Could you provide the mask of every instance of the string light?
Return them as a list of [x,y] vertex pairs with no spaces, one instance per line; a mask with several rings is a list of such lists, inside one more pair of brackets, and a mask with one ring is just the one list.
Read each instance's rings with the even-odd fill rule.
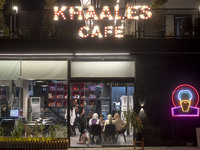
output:
[[123,38],[125,36],[123,34],[124,30],[124,26],[116,26],[114,32],[115,37],[119,38]]
[[104,36],[107,37],[108,35],[107,36],[108,33],[111,34],[113,33],[112,29],[113,31],[113,26],[106,26],[104,32]]
[[99,36],[97,37],[102,38],[103,38],[102,34],[101,34],[99,26],[94,26],[94,28],[92,32],[91,37]]
[[119,16],[119,7],[118,3],[116,7],[115,5],[115,19],[118,20],[124,20],[126,18],[123,16]]
[[[103,6],[102,12],[101,12],[100,16],[100,20],[104,20],[102,19],[107,18],[110,20],[113,20],[113,18],[111,14],[110,10],[108,6]],[[107,13],[106,14],[106,12],[107,12]]]
[[93,20],[98,20],[98,17],[95,11],[94,6],[89,6],[89,7],[86,13],[85,20],[87,20],[93,18],[95,19]]
[[74,11],[74,7],[69,7],[69,10],[70,20],[74,20],[74,15],[78,15],[78,20],[83,20],[83,10],[82,6],[75,6],[76,9],[78,9],[78,11]]
[[[85,18],[83,18],[83,7],[81,6],[70,6],[69,9],[69,16],[70,20],[72,20],[74,19],[74,15],[78,15],[78,20],[86,20],[90,19],[99,20],[97,19],[103,20],[104,18],[108,18],[109,20],[113,20],[113,17],[110,10],[109,6],[104,6],[100,15],[98,19],[98,17],[95,11],[95,10],[94,6],[89,6],[85,15]],[[117,4],[114,8],[115,16],[115,20],[123,20],[126,18],[129,20],[148,19],[150,19],[152,16],[152,12],[150,11],[150,7],[145,5],[132,6],[128,6],[127,9],[127,15],[125,16],[120,16],[119,13],[119,4]],[[58,20],[60,15],[64,21],[65,19],[66,21],[66,15],[65,17],[64,11],[69,7],[67,6],[62,6],[59,11],[58,5],[57,7],[56,5],[54,8],[54,20]],[[77,9],[77,11],[74,10]]]
[[[90,30],[89,27],[85,26],[84,26],[80,28],[79,32],[79,36],[83,38],[85,38],[89,37],[88,31]],[[83,34],[83,30],[86,30],[87,33],[85,35]]]
[[[139,16],[135,16],[136,13],[137,15],[138,9],[142,6],[128,6],[127,9],[127,19],[132,20],[138,20],[139,18]],[[134,17],[133,15],[134,13]],[[133,10],[134,10],[134,11],[133,12]],[[137,11],[136,12],[136,10],[137,10]]]
[[[140,18],[143,19],[150,19],[152,16],[152,12],[151,14],[150,7],[148,6],[145,5],[141,6],[141,12],[145,14],[141,14],[140,13]],[[148,16],[143,15],[146,14]]]
[[58,20],[58,16],[60,16],[61,15],[64,21],[65,19],[66,21],[66,15],[65,17],[64,12],[67,8],[67,6],[62,6],[60,10],[58,12],[58,6],[55,6],[54,9],[54,20]]

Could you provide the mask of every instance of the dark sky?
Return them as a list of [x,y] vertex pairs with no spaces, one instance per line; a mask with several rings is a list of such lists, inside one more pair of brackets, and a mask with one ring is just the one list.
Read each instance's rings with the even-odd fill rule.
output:
[[44,0],[6,0],[5,10],[6,8],[6,10],[11,9],[12,3],[12,1],[14,5],[19,5],[17,6],[21,9],[19,10],[34,10],[43,9],[43,6]]
[[[12,1],[13,1],[13,3],[19,6],[20,10],[39,10],[43,9],[43,5],[45,0],[7,0],[6,1],[5,9],[8,10],[10,10],[12,5]],[[59,4],[66,5],[71,5],[69,6],[76,5],[80,5],[80,0],[57,0],[58,5]]]

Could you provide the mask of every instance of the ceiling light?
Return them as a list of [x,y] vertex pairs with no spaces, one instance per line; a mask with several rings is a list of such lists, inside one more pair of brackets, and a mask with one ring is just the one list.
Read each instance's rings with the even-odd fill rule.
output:
[[70,56],[74,54],[72,53],[31,53],[29,54],[25,53],[27,54],[22,54],[16,53],[10,54],[4,53],[0,53],[0,56],[62,56],[60,55],[65,56]]
[[96,56],[94,55],[103,56],[113,56],[120,55],[118,56],[126,55],[130,55],[130,53],[75,53],[76,56]]

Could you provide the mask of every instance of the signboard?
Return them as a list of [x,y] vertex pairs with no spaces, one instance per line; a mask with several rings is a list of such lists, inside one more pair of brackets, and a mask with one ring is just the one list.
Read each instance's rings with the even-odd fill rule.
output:
[[[88,20],[98,21],[108,20],[112,21],[113,20],[117,21],[120,20],[136,20],[140,19],[144,20],[149,19],[152,17],[152,12],[150,11],[150,7],[145,5],[129,6],[126,9],[123,14],[125,15],[121,16],[119,14],[120,9],[118,5],[114,6],[114,10],[113,12],[109,6],[103,6],[102,9],[98,15],[94,7],[95,6],[89,6],[85,11],[82,6],[64,6],[60,7],[56,6],[54,8],[54,20],[58,21],[59,19],[66,20],[74,20],[74,19],[76,15],[79,21],[83,20],[87,21]],[[115,38],[123,38],[124,36],[124,25],[116,26],[111,25],[103,27],[104,31],[100,30],[100,28],[98,25],[88,26],[87,25],[85,26],[80,27],[79,32],[79,36],[82,38],[86,38],[90,37],[92,38],[96,37],[101,38],[107,38],[109,34],[110,35],[114,35]],[[110,13],[114,12],[114,14]]]
[[172,102],[174,106],[175,107],[171,108],[171,112],[173,117],[198,117],[199,115],[199,107],[197,107],[199,102],[199,96],[198,91],[192,86],[187,84],[183,84],[181,85],[180,85],[173,91],[172,96]]

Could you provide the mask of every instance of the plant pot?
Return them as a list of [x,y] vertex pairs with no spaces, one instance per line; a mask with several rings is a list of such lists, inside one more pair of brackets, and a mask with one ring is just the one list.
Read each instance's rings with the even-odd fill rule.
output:
[[0,149],[17,149],[15,148],[24,149],[56,149],[67,149],[69,147],[69,143],[68,139],[62,138],[55,140],[45,140],[41,138],[38,138],[38,142],[37,140],[36,142],[34,138],[20,138],[20,140],[18,141],[11,138],[2,138],[0,142]]

